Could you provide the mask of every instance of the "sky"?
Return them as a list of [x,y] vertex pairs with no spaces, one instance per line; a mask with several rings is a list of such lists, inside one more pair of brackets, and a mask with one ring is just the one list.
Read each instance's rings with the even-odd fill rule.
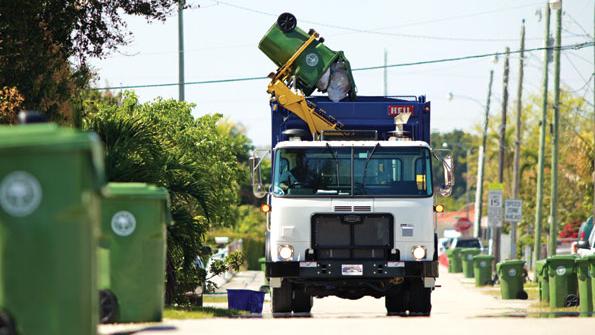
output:
[[[292,12],[297,18],[298,26],[306,31],[312,27],[325,38],[325,44],[331,49],[344,51],[353,69],[382,65],[385,49],[389,65],[497,52],[520,49],[521,21],[526,21],[526,49],[544,46],[544,21],[539,19],[548,1],[524,0],[459,0],[377,1],[335,0],[331,1],[239,0],[186,0],[192,8],[184,10],[185,75],[186,83],[235,78],[262,77],[276,70],[276,66],[258,49],[257,44],[281,12]],[[432,103],[432,129],[443,132],[459,129],[469,131],[482,121],[490,70],[494,69],[494,80],[491,113],[501,113],[503,58],[487,57],[454,62],[388,68],[388,95],[425,95]],[[98,73],[97,87],[110,87],[178,83],[178,19],[175,13],[164,22],[148,23],[142,17],[126,17],[128,28],[132,34],[130,42],[105,58],[92,60],[92,65]],[[186,100],[197,105],[193,112],[196,116],[220,112],[227,118],[244,126],[248,135],[258,147],[270,144],[270,116],[266,79],[220,83],[185,85]],[[561,52],[561,86],[593,102],[593,47]],[[563,0],[562,45],[593,41],[594,0]],[[540,94],[543,74],[543,51],[535,51],[525,55],[524,96]],[[383,74],[383,69],[353,72],[359,95],[384,95]],[[142,101],[151,101],[157,97],[178,99],[178,86],[133,89]],[[510,56],[509,113],[514,110],[519,68],[519,55]],[[552,14],[552,34],[556,19]]]

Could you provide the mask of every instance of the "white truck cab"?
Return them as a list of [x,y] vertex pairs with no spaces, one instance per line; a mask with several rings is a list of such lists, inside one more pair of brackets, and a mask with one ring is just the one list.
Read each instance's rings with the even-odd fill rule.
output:
[[[389,314],[402,314],[429,315],[431,308],[431,295],[438,273],[436,228],[434,222],[434,196],[436,192],[432,183],[432,150],[425,141],[372,141],[368,140],[308,141],[294,139],[277,143],[273,150],[272,182],[267,193],[267,200],[270,210],[267,214],[266,267],[272,293],[273,313],[309,312],[312,306],[312,297],[336,296],[348,299],[358,299],[364,296],[386,297],[386,307]],[[452,159],[449,158],[447,178],[451,178]],[[263,190],[265,186],[255,183],[255,190]],[[444,184],[453,184],[451,179]],[[253,172],[260,173],[256,167]]]

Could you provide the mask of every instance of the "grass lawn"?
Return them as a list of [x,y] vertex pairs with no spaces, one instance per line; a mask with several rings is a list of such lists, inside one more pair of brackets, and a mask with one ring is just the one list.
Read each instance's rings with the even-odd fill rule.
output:
[[185,306],[177,306],[179,307],[167,306],[164,311],[164,319],[174,319],[178,320],[187,319],[201,319],[221,317],[235,317],[247,314],[247,313],[241,311],[231,310],[221,308],[207,307]]
[[223,294],[219,294],[215,295],[208,294],[203,296],[203,303],[226,303],[228,302],[227,295]]

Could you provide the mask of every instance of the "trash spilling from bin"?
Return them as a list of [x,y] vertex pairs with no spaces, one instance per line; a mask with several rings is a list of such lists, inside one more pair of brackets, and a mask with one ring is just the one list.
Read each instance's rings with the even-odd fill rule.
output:
[[[330,100],[337,102],[347,97],[354,99],[356,95],[356,88],[349,62],[342,51],[333,51],[323,44],[324,39],[320,38],[310,45],[297,57],[290,71],[295,79],[292,84],[307,96],[311,95],[316,90],[328,94]],[[292,13],[282,13],[261,40],[258,46],[261,51],[279,67],[287,63],[314,32],[313,30],[307,33],[297,26],[297,20]]]
[[233,310],[247,311],[253,314],[262,314],[265,293],[261,291],[257,291],[245,289],[227,289],[228,303],[228,309]]

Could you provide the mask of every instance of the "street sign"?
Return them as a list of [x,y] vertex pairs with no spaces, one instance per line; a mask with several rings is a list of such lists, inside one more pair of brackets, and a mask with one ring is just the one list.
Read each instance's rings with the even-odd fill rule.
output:
[[503,210],[502,211],[503,203],[503,193],[501,189],[490,189],[488,193],[488,222],[490,226],[494,226],[498,227],[502,226],[502,222]]
[[522,200],[518,200],[508,199],[510,200],[505,200],[504,213],[505,221],[512,222],[520,222],[522,217]]

